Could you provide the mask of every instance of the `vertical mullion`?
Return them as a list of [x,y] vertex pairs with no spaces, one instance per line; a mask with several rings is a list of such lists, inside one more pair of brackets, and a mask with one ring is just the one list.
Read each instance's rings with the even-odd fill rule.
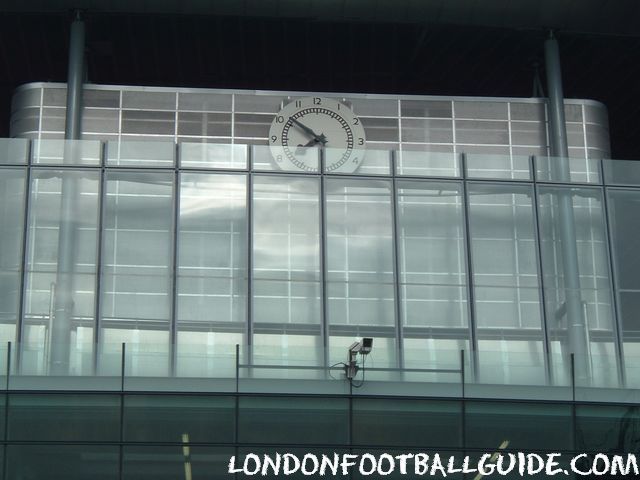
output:
[[393,276],[394,286],[396,325],[396,341],[398,356],[398,367],[403,369],[405,365],[404,352],[404,339],[400,282],[401,275],[399,269],[399,253],[398,242],[400,237],[400,233],[398,223],[398,197],[395,170],[395,157],[391,150],[390,157],[392,172],[391,210],[392,218],[392,237],[393,259]]
[[16,320],[16,346],[15,350],[16,362],[16,371],[20,371],[24,315],[26,296],[26,275],[28,252],[29,221],[31,205],[31,162],[33,146],[33,141],[30,140],[28,144],[27,161],[24,190],[24,207],[23,235],[21,249],[21,265],[18,313]]
[[540,226],[539,205],[538,201],[539,197],[535,171],[534,158],[532,155],[529,159],[529,164],[533,178],[533,195],[534,231],[536,247],[537,266],[539,277],[539,291],[541,307],[542,321],[543,344],[545,365],[545,374],[548,384],[553,384],[553,373],[552,369],[550,341],[548,329],[548,320],[546,300],[546,295],[544,283],[544,275],[542,257],[542,239]]
[[[170,335],[169,356],[169,369],[170,375],[175,375],[176,370],[177,350],[177,286],[178,278],[177,274],[178,252],[178,239],[180,206],[180,181],[179,170],[175,167],[173,182],[173,207],[172,230],[171,261],[172,263],[170,271],[172,272],[171,279],[171,306],[169,331]],[[177,156],[178,144],[176,143],[175,147],[174,162],[177,161]]]
[[[610,283],[612,307],[613,312],[612,326],[614,334],[616,354],[618,357],[619,373],[619,380],[622,387],[626,387],[626,374],[623,337],[622,333],[620,313],[618,306],[619,302],[616,281],[617,268],[615,263],[615,259],[613,241],[613,234],[611,227],[609,216],[608,195],[608,188],[602,186],[604,224],[605,230],[605,246],[607,250],[609,267],[608,271],[610,279]],[[602,161],[600,161],[600,173],[603,184],[604,182],[604,176]]]
[[105,186],[106,178],[105,170],[106,156],[106,143],[101,143],[101,164],[98,189],[98,213],[96,259],[96,271],[94,311],[95,318],[94,325],[94,340],[93,365],[94,373],[97,373],[99,365],[100,328],[102,276],[102,256],[104,221],[104,212],[106,196],[106,190]]
[[253,187],[254,183],[253,170],[253,148],[248,148],[248,169],[246,189],[247,241],[247,297],[246,328],[246,355],[245,360],[248,365],[252,364],[253,358],[252,346],[253,344],[252,338],[253,334],[253,243]]
[[320,276],[321,314],[322,352],[322,366],[329,366],[329,321],[327,313],[328,311],[328,298],[326,282],[327,274],[327,266],[326,245],[327,241],[326,218],[326,179],[324,173],[324,166],[322,160],[322,150],[320,156],[321,163],[320,167],[319,216],[319,234]]
[[472,244],[471,239],[469,198],[467,182],[466,167],[466,158],[464,154],[460,154],[463,195],[463,211],[465,232],[465,249],[466,257],[468,302],[470,354],[469,359],[471,368],[471,372],[476,379],[478,372],[478,355],[477,342],[476,319],[476,313],[473,270],[472,257]]

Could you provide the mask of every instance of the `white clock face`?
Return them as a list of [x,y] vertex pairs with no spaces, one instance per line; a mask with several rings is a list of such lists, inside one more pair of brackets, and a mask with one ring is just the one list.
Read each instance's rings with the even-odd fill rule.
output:
[[270,127],[269,142],[272,155],[277,166],[283,170],[317,172],[321,160],[324,165],[324,172],[353,173],[360,165],[364,157],[366,140],[364,130],[360,121],[350,108],[336,100],[318,97],[308,97],[293,100],[277,113]]

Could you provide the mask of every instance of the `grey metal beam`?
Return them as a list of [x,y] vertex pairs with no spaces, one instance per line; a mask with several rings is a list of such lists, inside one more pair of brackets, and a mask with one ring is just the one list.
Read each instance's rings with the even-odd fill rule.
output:
[[[54,308],[54,317],[51,324],[50,345],[50,373],[54,375],[69,375],[69,361],[71,330],[71,321],[73,316],[74,302],[73,297],[78,231],[77,208],[79,200],[79,180],[70,172],[63,176],[60,199],[60,220],[58,234],[58,252]],[[75,141],[81,138],[82,95],[84,70],[85,28],[80,13],[76,12],[74,20],[71,25],[70,35],[65,132],[66,141],[64,156],[64,164],[76,164],[81,152],[81,146]]]
[[[571,189],[565,188],[557,190],[559,220],[558,225],[561,247],[565,300],[568,340],[568,353],[575,354],[575,376],[579,385],[588,385],[591,379],[590,366],[588,355],[589,349],[587,337],[587,328],[581,295],[576,233]],[[558,43],[552,33],[545,42],[545,61],[547,81],[550,143],[553,160],[553,172],[556,179],[563,182],[570,182],[570,166],[569,162],[560,56]]]

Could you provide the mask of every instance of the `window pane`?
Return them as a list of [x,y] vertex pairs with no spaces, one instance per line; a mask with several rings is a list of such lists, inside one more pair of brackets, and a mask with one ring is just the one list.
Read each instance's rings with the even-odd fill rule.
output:
[[640,387],[640,318],[638,314],[640,307],[640,260],[637,247],[640,236],[640,217],[638,213],[640,205],[640,191],[628,190],[613,190],[608,190],[609,200],[610,235],[616,276],[615,283],[617,289],[618,307],[622,332],[625,361],[627,386],[635,388]]
[[37,170],[32,171],[27,257],[22,362],[22,373],[43,373],[49,370],[49,361],[59,374],[86,374],[92,367],[93,335],[95,308],[99,172],[70,170]]
[[166,372],[167,362],[158,362],[157,355],[167,354],[169,334],[168,334],[171,311],[171,269],[172,247],[173,175],[164,173],[141,173],[113,171],[107,173],[103,241],[103,273],[101,299],[101,331],[103,350],[107,353],[113,352],[112,362],[102,367],[115,372],[119,371],[121,343],[131,344],[127,351],[136,356],[136,362],[128,362],[132,374]]
[[188,435],[189,441],[198,442],[232,443],[234,439],[234,416],[235,400],[231,397],[148,395],[127,395],[125,399],[124,422],[124,440],[132,442],[183,442],[184,435]]
[[[320,350],[314,339],[320,340],[321,306],[319,182],[317,178],[292,178],[268,176],[255,176],[253,186],[253,309],[255,360],[264,360],[268,363],[283,356],[282,349],[286,345],[288,358],[301,360],[314,360]],[[289,336],[286,332],[299,334]]]
[[353,399],[353,443],[360,445],[386,445],[390,446],[435,447],[441,448],[462,446],[462,438],[461,403],[456,401],[408,400],[364,399]]
[[[557,379],[568,383],[569,353],[576,352],[576,382],[580,385],[614,386],[618,383],[617,364],[613,343],[612,296],[610,288],[609,266],[601,194],[600,189],[586,188],[541,187],[539,191],[540,230],[545,291],[552,351],[556,360],[552,370]],[[589,352],[590,361],[580,352]],[[576,269],[568,270],[569,266],[578,264]],[[575,325],[569,329],[568,324]]]
[[0,172],[0,225],[3,225],[0,229],[0,347],[6,347],[8,341],[15,341],[15,332],[19,308],[19,302],[21,283],[22,260],[21,256],[25,215],[25,170],[8,169],[2,168]]
[[536,384],[545,382],[545,369],[542,344],[542,322],[540,306],[538,268],[531,188],[526,186],[471,184],[469,188],[469,218],[476,315],[479,343],[480,378],[483,382]]
[[572,418],[570,405],[492,402],[478,402],[466,401],[466,440],[469,447],[484,449],[488,451],[494,451],[505,440],[509,441],[509,449],[516,451],[523,451],[543,448],[552,451],[567,450],[571,448],[572,440]]
[[[457,183],[447,183],[403,181],[398,183],[398,208],[397,212],[400,286],[402,320],[405,338],[414,337],[410,342],[405,341],[405,365],[425,366],[425,353],[427,349],[437,356],[447,355],[443,350],[452,349],[451,339],[467,339],[469,335],[468,326],[467,283],[461,186]],[[459,348],[455,347],[456,358],[459,358]],[[431,342],[419,341],[428,338]]]
[[376,361],[395,363],[394,348],[386,352],[384,337],[393,341],[395,334],[394,291],[391,185],[388,181],[326,179],[326,237],[327,273],[326,271],[328,316],[332,338],[332,363],[344,359],[343,346],[356,336],[382,337],[376,345]]
[[115,396],[84,394],[85,395],[53,394],[42,395],[34,394],[11,394],[10,398],[9,423],[9,440],[15,440],[34,441],[38,440],[61,441],[119,441],[120,398]]
[[595,452],[635,452],[637,447],[637,426],[640,419],[637,405],[621,406],[593,405],[576,405],[576,438],[577,442],[576,449],[580,451]]
[[290,445],[295,444],[345,444],[348,440],[348,399],[326,398],[306,398],[241,397],[239,405],[239,443],[282,443]]
[[93,480],[118,480],[119,447],[110,445],[88,445],[11,445],[7,447],[7,478],[16,479],[78,480],[85,480],[89,478]]
[[219,362],[227,362],[235,353],[235,343],[244,343],[242,335],[246,330],[247,260],[246,177],[242,175],[193,174],[183,173],[180,177],[180,209],[179,216],[177,285],[178,373],[184,376],[208,376],[224,367]]

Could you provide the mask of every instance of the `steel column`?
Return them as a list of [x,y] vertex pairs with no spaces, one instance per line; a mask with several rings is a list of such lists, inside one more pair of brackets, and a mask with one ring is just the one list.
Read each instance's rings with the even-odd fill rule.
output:
[[[587,325],[581,296],[576,235],[571,189],[563,188],[557,191],[559,220],[558,225],[561,247],[564,284],[568,339],[568,353],[575,354],[575,378],[580,385],[589,385],[591,376],[588,355],[589,350],[586,332]],[[556,180],[570,183],[570,173],[562,81],[561,67],[558,43],[552,33],[545,42],[545,60],[547,81],[549,126],[551,153],[558,158],[553,158],[553,170]]]
[[[50,340],[50,372],[55,375],[65,375],[69,373],[69,362],[71,323],[74,305],[73,296],[73,281],[76,259],[76,246],[78,227],[76,211],[79,200],[79,190],[78,179],[71,173],[63,174],[60,201],[60,220],[58,238],[58,259],[54,307],[54,317],[52,322]],[[81,136],[81,118],[84,65],[85,31],[84,22],[78,11],[71,25],[69,53],[65,134],[64,164],[75,164],[81,154],[80,147],[74,140],[79,140]]]

